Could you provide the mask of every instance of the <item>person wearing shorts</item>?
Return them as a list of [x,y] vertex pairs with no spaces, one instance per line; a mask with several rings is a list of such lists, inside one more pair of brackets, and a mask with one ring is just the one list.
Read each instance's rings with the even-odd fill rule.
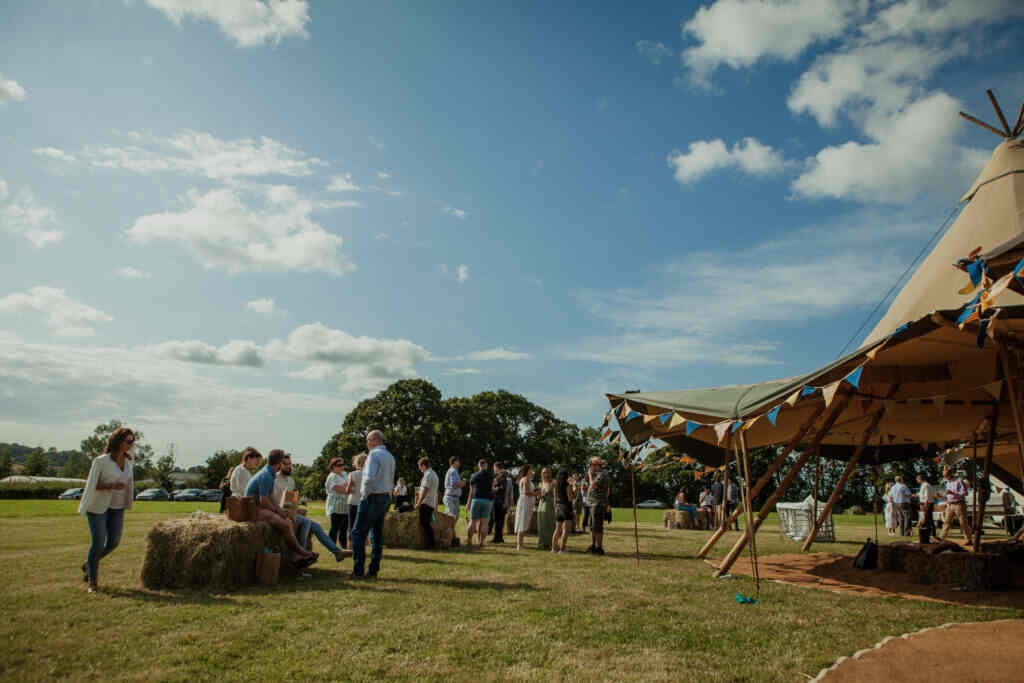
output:
[[601,458],[593,456],[589,464],[588,479],[589,485],[588,498],[589,508],[591,513],[590,517],[592,544],[586,552],[604,556],[603,543],[603,529],[610,498],[610,477],[604,469],[605,463]]
[[573,506],[573,502],[576,492],[569,480],[568,472],[563,469],[557,473],[555,483],[555,530],[552,541],[551,548],[551,553],[565,553],[568,536],[575,523],[575,512]]
[[452,456],[449,460],[450,466],[446,473],[445,478],[444,506],[447,514],[454,517],[456,524],[459,518],[461,489],[467,484],[461,478],[459,472],[460,462],[457,456]]
[[487,460],[480,459],[478,463],[478,470],[470,477],[469,516],[467,547],[471,547],[474,533],[478,534],[480,546],[482,546],[487,534],[487,527],[493,503],[493,476],[488,467]]

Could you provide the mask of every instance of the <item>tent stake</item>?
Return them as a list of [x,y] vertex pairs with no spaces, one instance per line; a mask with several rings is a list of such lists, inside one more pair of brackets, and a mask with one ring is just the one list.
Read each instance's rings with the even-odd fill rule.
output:
[[836,400],[828,416],[809,447],[803,451],[775,491],[769,498],[758,513],[757,517],[751,520],[750,531],[739,538],[722,563],[715,576],[720,577],[728,571],[750,539],[755,533],[793,482],[801,469],[830,430],[840,415],[844,411],[853,395],[852,393],[844,393]]
[[[825,407],[823,402],[804,424],[757,482],[751,490],[751,496],[756,497],[771,480],[772,476],[785,464],[786,459],[811,428],[816,420],[823,412]],[[725,524],[714,532],[714,533],[697,554],[697,558],[704,559],[724,534],[726,529],[736,521],[742,510],[738,505],[736,510],[728,517]]]
[[821,526],[828,517],[847,483],[876,429],[884,413],[884,403],[883,407],[876,412],[864,433],[860,444],[848,462],[835,488],[820,515],[816,519],[814,525],[802,547],[803,552],[809,550],[815,539]]

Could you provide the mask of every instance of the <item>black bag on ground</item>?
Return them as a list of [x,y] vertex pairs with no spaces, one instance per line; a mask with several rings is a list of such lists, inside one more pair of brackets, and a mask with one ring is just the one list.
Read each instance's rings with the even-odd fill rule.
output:
[[924,524],[918,528],[919,542],[921,545],[930,543],[932,531],[930,525]]
[[853,567],[857,569],[867,570],[868,569],[877,569],[878,549],[876,544],[869,538],[853,561]]

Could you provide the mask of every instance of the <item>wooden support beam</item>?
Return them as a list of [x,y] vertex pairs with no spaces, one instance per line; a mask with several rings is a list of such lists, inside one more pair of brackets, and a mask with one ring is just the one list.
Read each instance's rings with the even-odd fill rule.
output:
[[1012,132],[994,95],[991,89],[987,89],[986,93],[1005,131],[1005,137],[1012,137]]
[[[988,433],[988,440],[984,465],[983,475],[984,487],[975,486],[974,495],[975,508],[982,510],[982,515],[975,514],[974,540],[973,544],[975,553],[980,552],[980,544],[984,515],[988,500],[988,493],[991,487],[990,476],[991,465],[994,451],[995,439],[1000,405],[997,401],[991,418]],[[979,506],[978,499],[979,489],[987,493],[981,497]]]
[[720,577],[727,572],[752,537],[796,478],[800,470],[814,452],[840,415],[845,409],[854,394],[845,393],[835,399],[832,408],[811,444],[801,454],[794,465],[780,483],[778,487],[758,513],[757,517],[752,520],[748,531],[740,537],[726,556],[715,575]]
[[992,132],[1001,138],[1005,138],[1007,136],[1003,132],[964,112],[960,111],[959,114],[964,118]]
[[1007,388],[1011,402],[1011,410],[1018,439],[1018,464],[1022,485],[1024,485],[1024,429],[1022,431],[1020,410],[1017,398],[1016,386],[1015,386],[1007,352],[1001,341],[997,347],[999,351],[999,355],[1003,370],[1004,379],[1007,384]]
[[1014,138],[1018,137],[1024,130],[1024,101],[1022,101],[1020,109],[1016,123],[1014,128],[1012,132]]
[[759,584],[760,580],[759,571],[757,560],[756,536],[753,532],[752,521],[752,500],[750,495],[749,478],[749,460],[747,448],[745,440],[745,436],[741,431],[740,440],[742,447],[744,478],[744,498],[746,529],[746,534],[750,537],[751,551],[751,559],[752,571],[755,579],[756,591],[759,597]]
[[815,539],[822,524],[827,520],[840,496],[869,442],[876,431],[879,423],[884,413],[884,407],[876,411],[864,433],[860,444],[848,462],[835,488],[820,515],[816,517],[815,523],[802,547],[803,552],[809,550]]
[[[795,447],[806,435],[817,419],[824,411],[825,407],[823,403],[816,408],[814,412],[776,458],[768,469],[759,479],[751,490],[751,496],[756,497],[771,480],[772,476],[779,470]],[[729,527],[735,522],[742,511],[742,507],[738,505],[736,510],[728,517],[725,523],[718,529],[713,534],[697,554],[698,558],[704,559]]]

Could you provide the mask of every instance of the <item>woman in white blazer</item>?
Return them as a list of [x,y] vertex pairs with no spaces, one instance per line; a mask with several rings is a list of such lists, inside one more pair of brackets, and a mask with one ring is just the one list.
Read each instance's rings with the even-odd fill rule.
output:
[[107,442],[104,453],[93,460],[85,489],[82,496],[78,512],[87,516],[92,541],[86,562],[82,566],[84,578],[88,583],[88,592],[95,593],[98,589],[98,568],[99,560],[114,550],[119,544],[123,529],[124,511],[132,506],[134,487],[134,479],[131,458],[128,453],[134,444],[135,436],[131,429],[122,426],[111,434]]

